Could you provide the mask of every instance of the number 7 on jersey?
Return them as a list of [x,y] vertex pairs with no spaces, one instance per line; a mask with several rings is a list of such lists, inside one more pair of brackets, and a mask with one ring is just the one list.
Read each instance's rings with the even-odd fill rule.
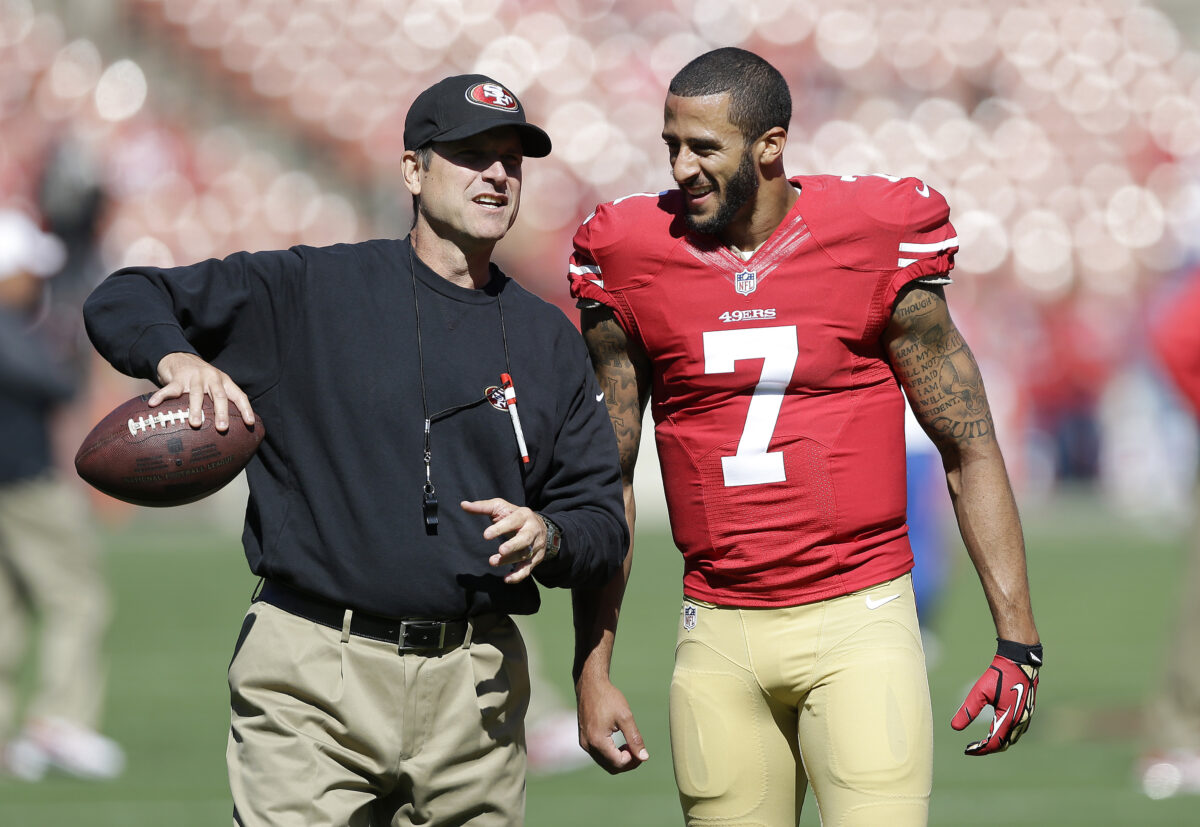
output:
[[722,458],[724,482],[727,487],[781,482],[786,480],[783,453],[767,451],[779,416],[784,396],[798,358],[797,330],[794,326],[709,331],[702,333],[706,374],[732,373],[738,360],[763,359],[762,371],[752,396],[743,430],[735,455]]

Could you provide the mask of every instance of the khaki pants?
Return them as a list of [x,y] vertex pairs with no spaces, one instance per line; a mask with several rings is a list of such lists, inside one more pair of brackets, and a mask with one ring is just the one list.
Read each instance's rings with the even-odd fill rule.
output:
[[105,680],[101,646],[110,615],[110,601],[100,565],[100,550],[89,521],[87,503],[81,493],[50,474],[36,479],[0,486],[0,739],[14,727],[17,702],[14,680],[26,653],[35,618],[40,622],[38,681],[26,717],[59,717],[89,729],[96,729],[104,698]]
[[823,824],[841,827],[916,827],[926,824],[932,774],[932,719],[930,699],[910,577],[906,575],[863,592],[804,606],[775,609],[735,609],[684,601],[670,695],[671,747],[680,797],[687,825],[780,827],[797,824],[808,783],[812,785]]
[[530,694],[524,645],[514,623],[507,617],[487,629],[474,628],[469,644],[440,653],[398,653],[397,646],[318,625],[261,601],[250,607],[229,673],[232,719],[227,758],[236,825],[248,827],[398,827],[402,825],[512,827],[523,824],[526,764],[523,722]]

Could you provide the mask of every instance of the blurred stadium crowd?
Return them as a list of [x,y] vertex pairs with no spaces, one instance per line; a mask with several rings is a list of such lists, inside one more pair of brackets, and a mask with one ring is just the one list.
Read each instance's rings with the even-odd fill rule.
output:
[[[739,45],[762,53],[791,81],[796,105],[786,166],[794,173],[887,173],[920,177],[947,195],[962,244],[950,304],[982,363],[1018,484],[1036,493],[1063,479],[1101,480],[1127,506],[1146,509],[1186,508],[1195,442],[1191,422],[1173,403],[1144,347],[1146,324],[1197,260],[1200,233],[1200,57],[1171,18],[1145,0],[337,0],[0,0],[0,200],[34,212],[76,251],[61,282],[80,291],[121,263],[183,263],[236,251],[402,235],[411,217],[398,170],[404,114],[415,92],[444,75],[481,70],[511,85],[556,143],[552,156],[529,164],[522,214],[501,259],[508,272],[569,310],[564,268],[573,229],[596,202],[672,186],[659,132],[665,84],[684,62],[715,45]],[[1146,497],[1146,479],[1156,480],[1157,494]]]

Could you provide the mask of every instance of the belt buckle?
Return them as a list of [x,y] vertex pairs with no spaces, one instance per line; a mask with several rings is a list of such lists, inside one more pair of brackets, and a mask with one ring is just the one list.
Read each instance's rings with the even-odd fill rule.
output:
[[440,621],[402,620],[400,624],[399,646],[401,650],[439,649],[444,648],[447,624]]

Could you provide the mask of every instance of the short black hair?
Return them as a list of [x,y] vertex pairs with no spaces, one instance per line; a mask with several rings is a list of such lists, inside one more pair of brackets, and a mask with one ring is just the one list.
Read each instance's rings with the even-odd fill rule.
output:
[[725,47],[710,51],[694,59],[681,69],[670,82],[668,92],[678,97],[695,97],[730,93],[729,117],[732,123],[740,129],[747,144],[752,143],[768,130],[777,126],[787,130],[791,119],[792,103],[787,82],[776,68],[756,54],[736,47]]

